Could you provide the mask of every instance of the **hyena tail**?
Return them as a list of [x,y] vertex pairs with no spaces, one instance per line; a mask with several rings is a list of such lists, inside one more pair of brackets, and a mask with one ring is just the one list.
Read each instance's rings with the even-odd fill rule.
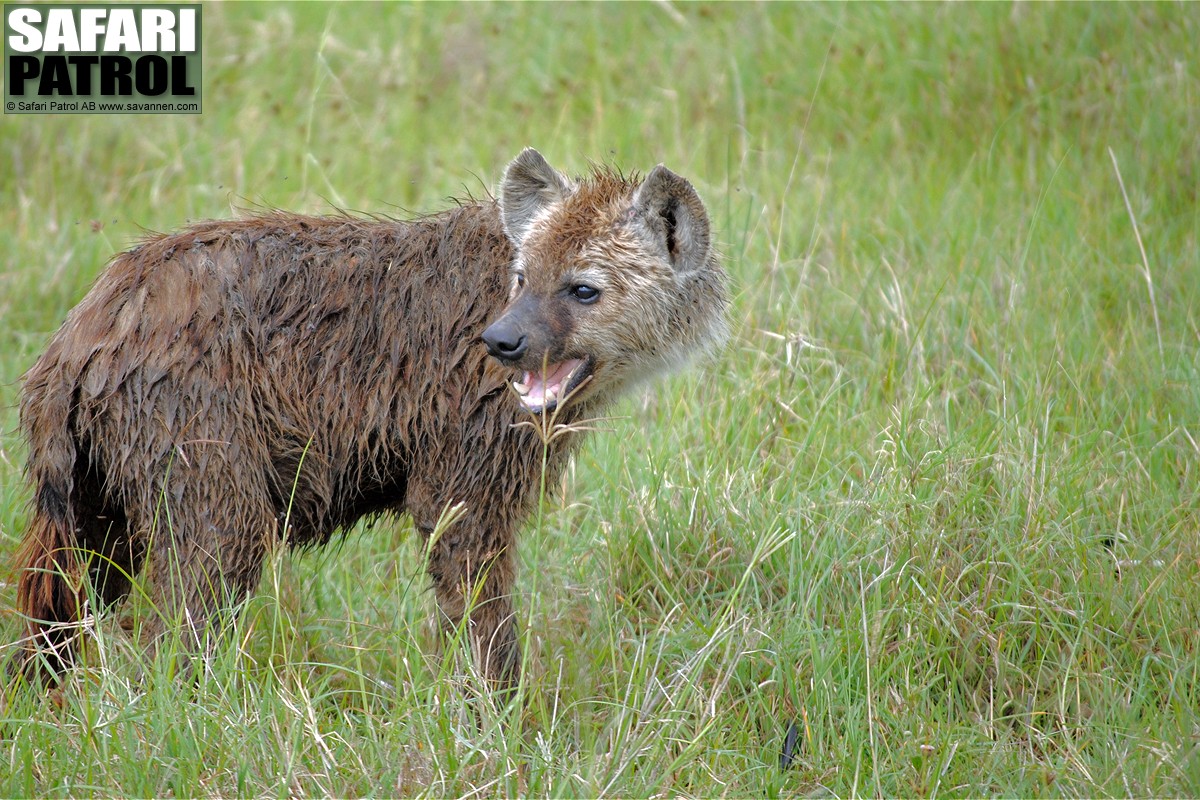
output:
[[83,607],[81,588],[83,575],[80,566],[74,518],[69,502],[70,478],[58,482],[43,475],[39,481],[34,514],[17,555],[18,582],[17,589],[17,607],[26,622],[27,635],[22,643],[19,655],[9,665],[9,673],[23,673],[28,680],[42,679],[51,684],[73,662],[79,621]]

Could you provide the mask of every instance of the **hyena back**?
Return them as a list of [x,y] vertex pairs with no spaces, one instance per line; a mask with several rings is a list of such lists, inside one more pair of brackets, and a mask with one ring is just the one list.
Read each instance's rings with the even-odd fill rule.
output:
[[443,623],[456,627],[469,612],[469,638],[482,673],[500,688],[511,687],[519,674],[519,645],[511,605],[516,533],[539,499],[539,486],[552,486],[581,433],[544,437],[546,420],[567,426],[596,415],[623,389],[714,345],[723,336],[726,295],[703,204],[689,183],[660,166],[640,182],[603,169],[570,181],[528,148],[506,169],[498,201],[475,202],[410,222],[278,213],[195,225],[181,232],[151,238],[113,260],[24,377],[20,427],[29,445],[28,474],[34,490],[32,518],[19,553],[18,606],[29,625],[19,669],[52,679],[72,662],[77,632],[89,595],[106,607],[129,594],[132,577],[144,571],[157,614],[145,624],[152,643],[170,626],[183,625],[199,649],[258,583],[264,558],[273,547],[319,545],[366,515],[405,511],[428,538],[447,508],[461,503],[462,514],[434,541],[427,566]]

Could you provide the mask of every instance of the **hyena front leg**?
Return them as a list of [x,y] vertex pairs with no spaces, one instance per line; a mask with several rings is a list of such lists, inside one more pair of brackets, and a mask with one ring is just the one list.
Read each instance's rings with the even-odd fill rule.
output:
[[[514,554],[511,549],[512,534],[483,536],[477,527],[474,531],[455,531],[456,527],[472,525],[473,520],[460,520],[442,534],[432,548],[427,567],[432,580],[444,632],[451,633],[467,619],[467,639],[478,668],[490,684],[499,702],[504,704],[516,688],[520,673],[521,654],[511,595],[514,582]],[[463,546],[489,541],[508,540],[492,548]]]

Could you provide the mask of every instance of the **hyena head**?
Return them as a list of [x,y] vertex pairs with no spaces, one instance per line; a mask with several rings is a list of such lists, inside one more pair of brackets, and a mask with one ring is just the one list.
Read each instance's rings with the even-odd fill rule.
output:
[[523,373],[513,386],[526,408],[535,413],[552,411],[561,405],[596,404],[609,399],[638,380],[664,372],[719,344],[725,336],[726,278],[712,247],[706,209],[690,183],[659,164],[639,183],[604,168],[574,182],[551,167],[537,151],[527,148],[507,167],[499,193],[504,230],[516,248],[508,306],[482,335],[492,356]]

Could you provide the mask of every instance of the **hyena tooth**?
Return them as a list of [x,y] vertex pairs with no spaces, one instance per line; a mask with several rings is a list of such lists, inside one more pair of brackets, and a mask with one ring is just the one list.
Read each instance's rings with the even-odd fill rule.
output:
[[524,396],[529,394],[530,388],[527,384],[520,382],[513,382],[512,386],[516,391],[519,395]]

